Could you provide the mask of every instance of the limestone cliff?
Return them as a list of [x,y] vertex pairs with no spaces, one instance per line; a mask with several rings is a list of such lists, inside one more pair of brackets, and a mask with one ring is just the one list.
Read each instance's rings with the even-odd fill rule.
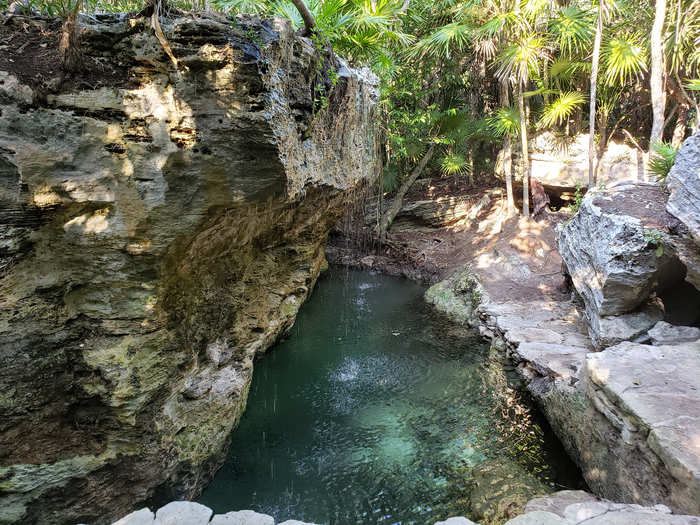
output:
[[[289,328],[325,262],[323,244],[350,191],[373,175],[374,149],[373,119],[378,87],[372,75],[342,67],[332,83],[320,78],[319,55],[310,41],[295,35],[284,21],[172,14],[161,22],[177,62],[176,68],[145,20],[121,15],[98,15],[81,19],[88,72],[84,81],[72,79],[61,85],[24,77],[6,56],[0,62],[0,522],[43,523],[104,522],[125,513],[154,494],[172,498],[193,497],[223,460],[228,437],[244,409],[254,359]],[[4,25],[45,38],[48,21],[27,23],[16,17]],[[48,57],[55,42],[49,39],[29,51],[45,49]]]

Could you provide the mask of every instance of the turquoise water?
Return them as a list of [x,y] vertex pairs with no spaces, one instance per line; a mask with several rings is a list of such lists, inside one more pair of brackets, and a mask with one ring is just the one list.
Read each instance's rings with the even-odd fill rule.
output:
[[488,359],[488,346],[473,333],[440,320],[422,301],[423,287],[409,281],[366,272],[334,268],[320,278],[312,297],[303,307],[288,337],[257,362],[246,411],[233,437],[228,459],[199,500],[219,513],[247,508],[273,515],[277,520],[296,519],[319,523],[430,523],[456,514],[481,518],[497,511],[498,504],[488,498],[523,500],[536,494],[579,485],[578,474],[561,452],[558,445],[536,422],[508,385],[502,367]]

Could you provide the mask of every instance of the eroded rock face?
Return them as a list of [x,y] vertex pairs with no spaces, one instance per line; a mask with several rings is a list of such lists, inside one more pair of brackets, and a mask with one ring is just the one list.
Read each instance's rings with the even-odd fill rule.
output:
[[643,338],[648,330],[664,317],[663,305],[653,296],[682,281],[688,272],[677,256],[677,243],[681,241],[669,233],[678,222],[665,211],[665,195],[660,187],[646,184],[628,184],[589,194],[584,199],[577,214],[559,231],[559,247],[562,258],[576,290],[583,298],[591,338],[597,347],[607,347],[623,341]]
[[674,509],[700,515],[700,444],[696,438],[700,423],[700,394],[695,386],[700,372],[700,342],[669,346],[652,346],[627,342],[587,356],[584,381],[586,393],[596,410],[597,431],[590,434],[590,449],[596,458],[587,481],[594,490],[601,486],[607,487],[606,496],[614,500],[644,502],[649,501],[649,494],[657,494],[658,502],[662,502]]
[[164,19],[162,26],[180,66],[177,72],[145,20],[108,15],[82,20],[84,52],[95,64],[113,64],[128,82],[115,86],[50,93],[26,85],[9,71],[0,71],[0,419],[0,522],[46,523],[102,522],[125,514],[151,495],[173,499],[194,496],[222,461],[230,433],[244,409],[254,359],[289,328],[325,262],[323,248],[329,229],[341,214],[348,192],[374,174],[373,116],[378,90],[373,76],[341,67],[337,84],[325,94],[326,104],[313,103],[319,59],[310,41],[295,36],[286,22],[200,16]]
[[679,151],[675,163],[668,175],[666,180],[670,193],[667,205],[667,210],[683,222],[687,227],[697,246],[700,246],[700,130],[686,140]]

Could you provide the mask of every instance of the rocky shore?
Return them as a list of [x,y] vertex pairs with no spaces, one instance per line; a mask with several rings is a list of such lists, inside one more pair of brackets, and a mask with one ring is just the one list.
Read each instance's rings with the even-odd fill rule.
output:
[[[558,247],[575,292],[569,300],[494,301],[488,294],[493,283],[471,264],[426,292],[426,300],[459,322],[475,326],[516,363],[523,380],[571,456],[580,467],[589,487],[597,494],[612,500],[648,505],[665,504],[676,512],[700,515],[700,390],[696,384],[700,373],[700,329],[677,324],[680,319],[697,323],[700,300],[695,269],[700,259],[696,216],[690,213],[700,204],[700,133],[687,140],[668,179],[670,194],[668,202],[659,186],[627,183],[587,194],[576,216],[558,228]],[[670,212],[682,210],[675,218]]]

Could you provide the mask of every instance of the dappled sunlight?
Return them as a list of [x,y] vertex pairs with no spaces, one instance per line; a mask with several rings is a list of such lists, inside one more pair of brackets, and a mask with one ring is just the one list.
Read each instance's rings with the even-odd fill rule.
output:
[[49,186],[44,186],[35,190],[33,197],[33,202],[35,206],[42,207],[46,207],[60,204],[62,201],[60,195]]
[[597,366],[596,360],[591,360],[588,367],[590,374],[591,379],[598,384],[602,384],[608,381],[610,377],[610,371],[608,368]]
[[103,233],[109,229],[109,222],[108,218],[109,212],[109,208],[105,208],[78,216],[70,220],[64,224],[63,229],[68,233],[91,234],[96,234]]

